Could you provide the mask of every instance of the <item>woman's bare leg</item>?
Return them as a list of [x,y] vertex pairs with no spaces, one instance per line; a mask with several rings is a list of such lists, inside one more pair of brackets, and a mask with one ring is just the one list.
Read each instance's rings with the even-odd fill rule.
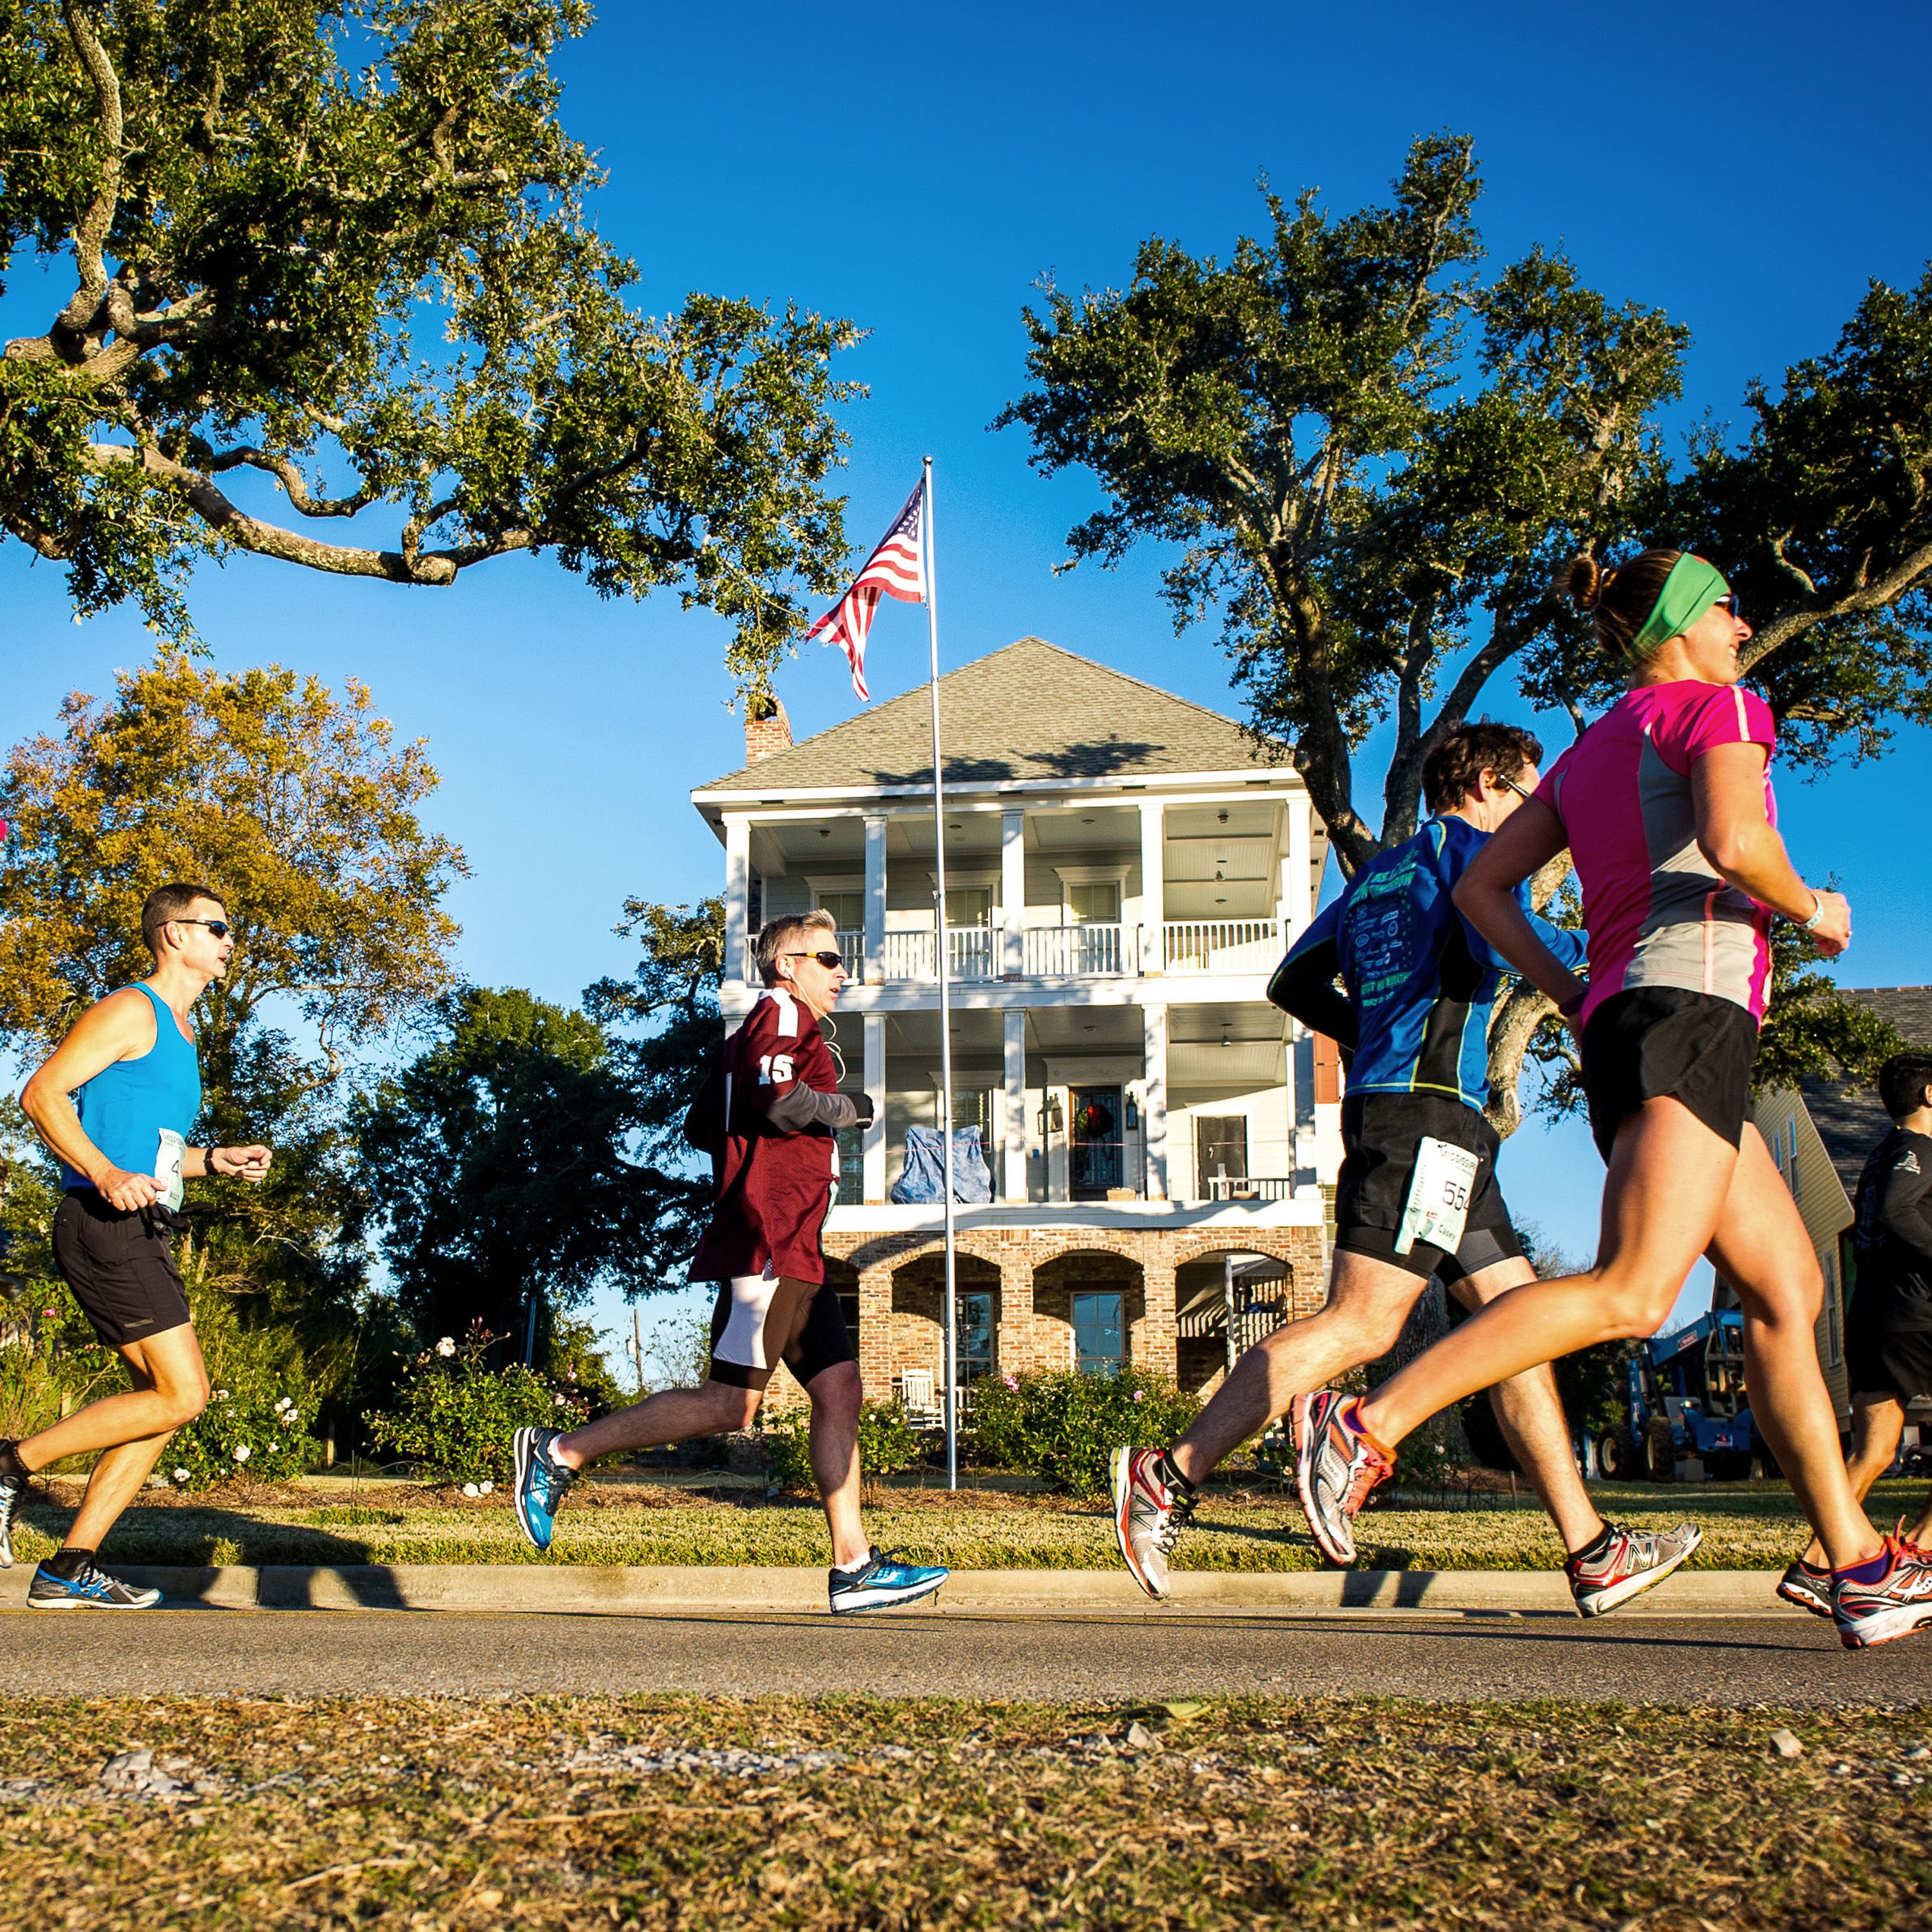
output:
[[1623,1123],[1615,1143],[1605,1190],[1599,1261],[1586,1274],[1517,1287],[1452,1331],[1361,1402],[1360,1420],[1372,1440],[1390,1449],[1430,1416],[1472,1394],[1540,1364],[1601,1342],[1650,1335],[1664,1319],[1695,1262],[1709,1245],[1724,1209],[1738,1157],[1736,1150],[1674,1099],[1654,1099]]
[[[1852,1399],[1852,1448],[1846,1463],[1846,1475],[1853,1496],[1862,1504],[1874,1482],[1889,1466],[1897,1454],[1904,1425],[1904,1408],[1894,1396],[1862,1396],[1855,1394]],[[1814,1538],[1800,1560],[1813,1568],[1824,1567],[1826,1558],[1822,1544]]]
[[1853,1494],[1839,1444],[1836,1421],[1817,1358],[1814,1328],[1822,1300],[1822,1281],[1814,1249],[1794,1202],[1754,1126],[1746,1124],[1726,1207],[1708,1250],[1712,1262],[1738,1294],[1743,1312],[1746,1379],[1753,1414],[1834,1569],[1845,1569],[1878,1553],[1882,1546]]

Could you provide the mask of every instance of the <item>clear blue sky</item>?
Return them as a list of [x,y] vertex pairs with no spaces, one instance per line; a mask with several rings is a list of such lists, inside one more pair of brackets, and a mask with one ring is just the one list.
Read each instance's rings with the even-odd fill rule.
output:
[[[1610,295],[1660,303],[1694,332],[1682,427],[1709,413],[1736,424],[1744,382],[1829,344],[1870,277],[1915,280],[1932,248],[1924,82],[1932,34],[1924,9],[1902,5],[1624,5],[1609,15],[1522,5],[1132,5],[778,8],[751,0],[730,14],[618,6],[562,59],[567,124],[610,170],[598,219],[644,271],[640,300],[661,310],[698,288],[847,314],[873,332],[846,366],[872,393],[851,409],[850,533],[868,544],[909,489],[923,452],[936,455],[944,650],[954,664],[1032,632],[1214,706],[1237,708],[1209,628],[1175,638],[1153,593],[1158,558],[1054,578],[1065,531],[1094,501],[1082,478],[1035,478],[1021,436],[984,427],[1022,384],[1020,309],[1043,272],[1072,287],[1124,280],[1136,242],[1154,232],[1217,252],[1260,220],[1256,176],[1346,208],[1382,196],[1414,134],[1447,127],[1473,133],[1489,188],[1480,215],[1498,264],[1537,242],[1562,244]],[[402,734],[425,737],[444,782],[429,814],[468,850],[475,875],[452,896],[468,974],[564,999],[631,959],[609,929],[627,892],[674,900],[716,889],[721,854],[688,804],[689,788],[741,762],[717,624],[674,603],[604,604],[547,560],[501,560],[442,592],[334,582],[244,559],[202,574],[194,600],[201,630],[225,667],[274,659],[326,677],[363,676]],[[1784,790],[1784,821],[1802,868],[1838,874],[1858,914],[1847,984],[1925,980],[1932,850],[1918,814],[1932,743],[1915,734],[1882,764]],[[0,730],[8,742],[50,723],[64,691],[102,691],[149,643],[130,616],[71,624],[58,571],[0,549]],[[1580,1128],[1520,1136],[1503,1169],[1518,1210],[1576,1251],[1593,1247],[1599,1171]],[[847,716],[854,704],[839,660],[814,646],[778,681],[801,734]],[[884,698],[916,681],[923,658],[919,614],[888,606],[873,634],[873,690]],[[45,327],[46,292],[26,274],[0,302],[4,334]]]

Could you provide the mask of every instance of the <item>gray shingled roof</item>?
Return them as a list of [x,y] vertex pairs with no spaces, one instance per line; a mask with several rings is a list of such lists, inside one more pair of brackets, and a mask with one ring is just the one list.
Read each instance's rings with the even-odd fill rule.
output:
[[[1874,1090],[1857,1083],[1840,1083],[1813,1078],[1801,1083],[1805,1106],[1849,1197],[1854,1193],[1866,1158],[1889,1128],[1890,1121]],[[1847,994],[1893,1024],[1913,1046],[1932,1046],[1932,986],[1846,990]]]
[[[1273,756],[1232,719],[1031,636],[943,676],[940,685],[946,782],[958,784],[1244,770],[1288,772],[1286,752]],[[922,686],[700,789],[768,792],[853,785],[928,786],[932,780],[928,692]]]

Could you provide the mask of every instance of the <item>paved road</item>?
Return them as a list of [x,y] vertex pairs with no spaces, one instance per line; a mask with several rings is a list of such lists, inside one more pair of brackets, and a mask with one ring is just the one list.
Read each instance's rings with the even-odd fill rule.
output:
[[1932,1702],[1932,1632],[1863,1655],[1844,1652],[1829,1628],[1802,1616],[1700,1620],[1621,1618],[1588,1625],[1559,1618],[1312,1617],[1290,1620],[1226,1617],[1170,1622],[1098,1617],[976,1618],[901,1613],[845,1622],[814,1617],[170,1610],[128,1615],[30,1612],[0,1612],[0,1692],[483,1695],[496,1693],[869,1694],[1079,1700],[1249,1692],[1304,1695],[1394,1693],[1438,1700],[1578,1699],[1828,1708],[1848,1704]]

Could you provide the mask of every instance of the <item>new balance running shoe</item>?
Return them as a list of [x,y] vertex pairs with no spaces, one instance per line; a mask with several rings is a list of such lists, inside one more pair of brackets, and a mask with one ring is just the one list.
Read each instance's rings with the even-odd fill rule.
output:
[[1564,1568],[1580,1616],[1587,1618],[1604,1615],[1662,1582],[1694,1552],[1702,1541],[1702,1530],[1687,1522],[1664,1533],[1645,1532],[1616,1524],[1606,1524],[1601,1547],[1566,1558]]
[[935,1593],[950,1574],[944,1567],[917,1565],[905,1562],[896,1553],[873,1549],[864,1563],[850,1570],[832,1569],[829,1574],[830,1609],[833,1615],[849,1614],[912,1603]]
[[12,1568],[15,1560],[13,1538],[14,1524],[25,1492],[27,1477],[0,1474],[0,1568]]
[[1179,1472],[1164,1450],[1121,1447],[1113,1450],[1111,1461],[1114,1525],[1122,1558],[1135,1580],[1148,1595],[1158,1600],[1168,1595],[1168,1559],[1196,1507],[1197,1491]]
[[1814,1568],[1800,1560],[1789,1565],[1776,1587],[1776,1594],[1783,1600],[1826,1619],[1833,1619],[1832,1580],[1829,1568]]
[[83,1564],[72,1578],[58,1575],[44,1562],[38,1566],[27,1595],[28,1607],[58,1610],[79,1608],[111,1610],[142,1610],[152,1607],[160,1601],[161,1591],[152,1588],[136,1588],[105,1573],[92,1564]]
[[1890,1560],[1886,1572],[1874,1583],[1857,1582],[1848,1577],[1837,1577],[1833,1588],[1834,1618],[1842,1642],[1847,1648],[1870,1648],[1893,1641],[1932,1625],[1932,1555],[1894,1536],[1885,1538],[1885,1550]]
[[548,1551],[554,1534],[555,1516],[578,1473],[553,1460],[549,1450],[562,1431],[527,1426],[516,1430],[513,1442],[514,1472],[513,1495],[516,1518],[526,1538],[538,1552]]
[[1356,1421],[1356,1399],[1326,1390],[1296,1397],[1292,1411],[1297,1459],[1297,1481],[1300,1501],[1317,1543],[1331,1562],[1343,1566],[1353,1562],[1356,1552],[1352,1522],[1370,1494],[1394,1474],[1394,1463],[1364,1433]]

